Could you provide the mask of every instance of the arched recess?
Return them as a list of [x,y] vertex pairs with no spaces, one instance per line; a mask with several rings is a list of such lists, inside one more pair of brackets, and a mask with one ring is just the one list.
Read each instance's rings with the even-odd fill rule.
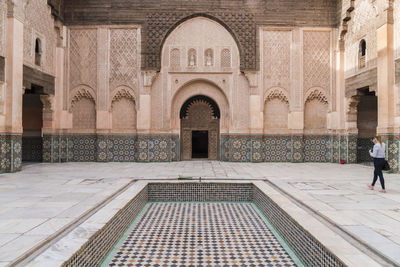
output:
[[93,89],[84,85],[82,85],[72,90],[72,96],[70,103],[70,112],[72,113],[73,123],[73,130],[92,130],[96,129],[96,107],[95,94]]
[[181,132],[181,158],[184,160],[188,160],[202,158],[214,160],[218,160],[219,150],[219,134],[220,114],[220,110],[216,102],[212,99],[203,95],[196,95],[191,97],[185,101],[180,110]]
[[327,127],[328,100],[326,96],[323,91],[319,88],[313,88],[306,94],[306,98],[304,110],[304,128],[306,133],[312,133],[321,134],[326,133]]
[[288,128],[289,103],[288,97],[286,93],[283,89],[279,88],[272,88],[266,92],[264,96],[264,133],[282,133],[287,132]]
[[112,121],[112,127],[113,131],[124,130],[122,131],[131,130],[136,130],[137,126],[137,109],[136,100],[134,92],[131,88],[125,86],[117,87],[112,95],[111,107]]
[[177,53],[175,49],[179,49],[182,57],[181,66],[183,71],[188,67],[193,71],[197,71],[203,69],[213,67],[220,68],[221,55],[224,54],[227,59],[226,50],[228,53],[228,62],[224,68],[240,68],[241,61],[240,48],[237,42],[230,32],[219,23],[206,17],[199,16],[184,21],[172,31],[168,35],[165,39],[161,48],[161,57],[162,69],[168,66],[174,68],[174,71],[178,70],[174,63],[172,54]]
[[181,108],[187,100],[194,96],[199,95],[203,95],[213,100],[218,105],[220,112],[220,133],[228,133],[230,125],[230,112],[229,103],[228,99],[222,90],[215,84],[210,81],[202,79],[197,79],[189,82],[180,87],[172,97],[171,106],[171,128],[173,132],[178,133],[180,132],[180,114]]
[[174,24],[167,32],[164,37],[161,43],[159,52],[161,56],[162,54],[164,46],[164,45],[171,33],[183,23],[187,21],[192,19],[201,17],[206,18],[212,20],[216,22],[225,28],[230,34],[234,40],[237,46],[239,51],[240,59],[244,58],[243,50],[241,45],[236,35],[230,27],[224,22],[220,19],[214,16],[204,13],[196,13],[181,19]]

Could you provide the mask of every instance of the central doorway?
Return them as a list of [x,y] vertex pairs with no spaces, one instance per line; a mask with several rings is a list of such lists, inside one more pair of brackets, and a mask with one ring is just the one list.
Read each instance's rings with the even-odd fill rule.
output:
[[181,126],[181,160],[189,160],[204,159],[217,160],[219,151],[219,138],[220,116],[220,111],[218,106],[215,101],[208,97],[203,95],[196,95],[187,100],[183,105],[180,112]]
[[208,152],[208,131],[192,131],[192,158],[194,159],[199,158],[207,158],[209,157]]

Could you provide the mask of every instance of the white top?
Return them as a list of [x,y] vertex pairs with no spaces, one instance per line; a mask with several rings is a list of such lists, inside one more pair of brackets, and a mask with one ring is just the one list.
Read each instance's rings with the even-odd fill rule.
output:
[[370,151],[370,156],[374,158],[385,158],[386,155],[385,150],[385,143],[382,142],[382,146],[378,141],[374,146],[373,148],[373,152],[371,153]]

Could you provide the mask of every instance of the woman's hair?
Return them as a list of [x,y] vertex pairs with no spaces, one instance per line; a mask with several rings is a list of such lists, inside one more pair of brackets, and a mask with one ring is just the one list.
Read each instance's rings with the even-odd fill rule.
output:
[[382,137],[379,135],[377,135],[373,138],[377,139],[380,144],[381,146],[382,144]]

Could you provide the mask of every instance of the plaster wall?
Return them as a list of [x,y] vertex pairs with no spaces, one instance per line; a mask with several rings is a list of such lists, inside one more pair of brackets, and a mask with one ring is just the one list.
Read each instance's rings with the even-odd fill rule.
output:
[[6,0],[0,0],[0,56],[5,57],[5,39],[6,27],[7,9]]
[[[24,33],[24,64],[28,66],[54,76],[55,74],[55,56],[57,41],[57,34],[55,28],[54,20],[51,14],[51,7],[47,4],[47,0],[29,0],[25,8]],[[35,63],[35,42],[38,37],[41,42],[41,62],[40,66]]]
[[394,24],[395,42],[394,46],[395,50],[395,58],[400,58],[400,2],[398,1],[394,1]]
[[[348,26],[349,30],[346,35],[345,40],[345,49],[346,53],[345,58],[345,78],[353,76],[373,68],[377,67],[377,44],[376,29],[378,10],[376,2],[380,2],[381,1],[360,0],[356,0],[354,6],[354,11],[352,12],[351,19]],[[358,63],[359,57],[359,46],[362,39],[366,40],[366,63],[364,68],[360,68]]]

